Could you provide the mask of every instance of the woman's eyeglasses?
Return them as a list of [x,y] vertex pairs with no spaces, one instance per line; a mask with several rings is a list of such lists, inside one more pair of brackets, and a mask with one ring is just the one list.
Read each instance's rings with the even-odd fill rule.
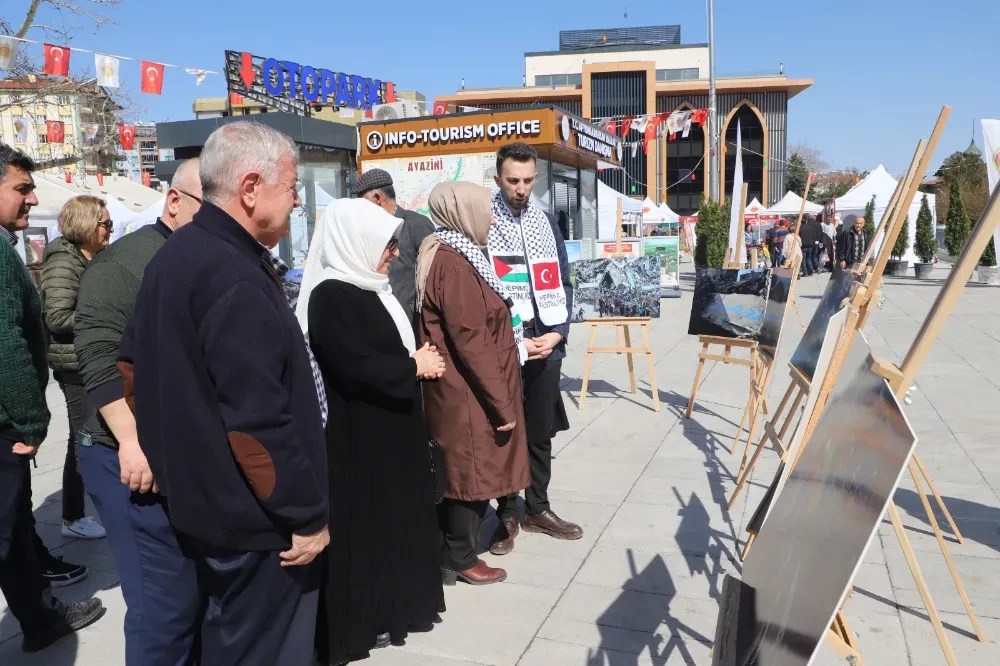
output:
[[389,242],[386,247],[386,251],[392,253],[397,249],[399,245],[399,241],[397,237],[393,237]]
[[99,220],[97,225],[103,227],[110,232],[113,228],[113,220],[109,219],[107,220]]

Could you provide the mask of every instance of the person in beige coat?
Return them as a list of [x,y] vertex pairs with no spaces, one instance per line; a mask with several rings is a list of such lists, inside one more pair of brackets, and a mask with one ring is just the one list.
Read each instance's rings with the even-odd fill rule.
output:
[[440,352],[449,371],[436,381],[425,383],[423,392],[426,419],[431,438],[440,444],[444,460],[441,483],[444,497],[438,511],[443,534],[441,574],[446,585],[460,580],[475,585],[499,582],[506,578],[505,570],[488,567],[477,555],[477,536],[490,500],[523,490],[531,484],[521,384],[521,363],[526,356],[521,321],[512,312],[513,303],[483,252],[493,220],[489,189],[468,182],[441,183],[432,191],[429,202],[432,217],[442,227],[422,242],[417,263],[418,344],[428,343]]

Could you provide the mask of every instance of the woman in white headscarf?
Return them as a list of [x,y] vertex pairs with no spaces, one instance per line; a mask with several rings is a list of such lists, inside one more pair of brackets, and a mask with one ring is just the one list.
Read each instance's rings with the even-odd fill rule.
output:
[[390,289],[387,272],[398,252],[397,234],[402,221],[365,199],[333,201],[314,231],[296,313],[304,327],[325,382],[330,407],[326,431],[329,464],[331,545],[327,548],[317,630],[317,645],[321,663],[337,665],[368,656],[368,650],[404,640],[410,628],[429,628],[445,606],[439,565],[440,541],[419,380],[440,378],[445,370],[441,356],[427,344],[417,350],[412,325]]

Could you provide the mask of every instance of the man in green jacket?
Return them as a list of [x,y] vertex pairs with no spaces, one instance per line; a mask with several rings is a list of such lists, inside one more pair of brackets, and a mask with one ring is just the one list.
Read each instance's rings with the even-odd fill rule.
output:
[[14,249],[15,232],[27,227],[31,207],[38,204],[31,173],[35,167],[28,156],[0,143],[0,307],[0,588],[12,613],[19,622],[24,636],[21,648],[29,652],[41,650],[63,636],[97,621],[103,612],[101,600],[94,598],[67,605],[52,597],[39,560],[32,510],[29,462],[46,436],[50,416],[45,399],[48,371],[46,359],[46,339],[42,323],[40,299],[26,268]]

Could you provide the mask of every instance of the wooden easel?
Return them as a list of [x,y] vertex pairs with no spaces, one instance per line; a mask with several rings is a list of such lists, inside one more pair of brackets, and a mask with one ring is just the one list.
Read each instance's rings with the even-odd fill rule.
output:
[[[699,385],[704,368],[705,361],[714,361],[730,364],[746,366],[750,369],[750,400],[754,400],[755,386],[761,395],[761,405],[765,413],[769,412],[765,391],[758,390],[770,379],[770,364],[766,356],[760,355],[757,341],[719,336],[699,335],[699,341],[702,345],[692,389],[686,411],[686,417],[691,418]],[[737,236],[736,248],[727,248],[723,264],[724,269],[743,269],[743,233],[742,228]],[[745,182],[741,192],[740,210],[745,210],[748,186]],[[732,355],[733,348],[747,349],[749,353],[747,358]],[[709,352],[712,345],[722,346],[724,350],[722,355]],[[745,410],[736,442],[741,438],[747,414]]]
[[[871,268],[864,261],[857,271],[865,279],[855,285],[850,297],[848,320],[826,376],[821,384],[815,408],[806,421],[803,441],[789,471],[794,470],[827,402],[843,363],[846,352],[869,316],[872,304],[879,301],[879,290],[870,288],[880,282],[889,256],[888,250],[895,242],[950,111],[946,105],[942,110],[929,141],[922,141],[918,147],[919,169],[914,173],[886,225],[884,248]],[[902,367],[898,368],[883,360],[872,358],[869,363],[873,371],[887,378],[898,398],[904,397],[951,313],[959,296],[1000,219],[1000,190],[993,195],[959,261],[955,266],[909,351]],[[957,661],[894,502],[889,501],[887,513],[947,662],[951,666],[957,666]],[[945,560],[978,638],[982,642],[984,637],[933,511],[923,489],[920,474],[931,482],[915,451],[908,468]],[[745,559],[754,540],[752,535],[742,555]],[[935,492],[935,496],[943,507],[940,496]]]
[[[747,482],[766,445],[770,443],[779,455],[781,463],[788,463],[789,446],[785,438],[794,423],[793,438],[800,423],[798,410],[803,400],[808,397],[812,381],[797,368],[789,363],[790,377],[791,381],[771,421],[765,424],[764,432],[748,464],[749,442],[742,459],[736,485],[727,505],[732,509],[741,491]],[[912,159],[905,177],[898,182],[889,204],[883,214],[878,227],[879,231],[884,231],[891,219],[902,192],[907,191],[918,171],[921,158],[926,148],[926,142],[921,141]],[[750,535],[740,559],[745,559],[756,537],[755,533],[748,529]],[[801,222],[804,211],[804,202],[798,220],[797,230],[801,231]],[[790,400],[793,406],[787,413],[783,410]],[[845,299],[843,307],[850,307],[850,299]],[[807,194],[812,178],[811,173],[806,188]],[[867,266],[869,262],[863,260],[860,265]],[[870,243],[868,250],[874,248],[874,243]],[[946,514],[951,522],[950,514],[945,510]],[[873,276],[869,276],[869,285]],[[806,421],[812,415],[806,415]]]
[[[809,192],[814,178],[814,174],[810,172],[807,176],[807,180],[796,224],[797,236],[801,231],[802,220],[804,216],[805,207]],[[801,327],[804,332],[807,327],[802,317],[793,289],[789,295],[789,305],[795,312]],[[801,268],[801,258],[798,263],[792,267],[794,280],[797,281],[798,273]],[[835,258],[831,258],[832,263]]]
[[[653,399],[654,411],[659,412],[661,408],[656,384],[652,351],[648,329],[651,317],[615,317],[611,318],[587,318],[586,323],[590,325],[590,334],[586,354],[585,368],[582,383],[578,409],[582,410],[587,392],[594,354],[605,353],[626,354],[629,373],[631,394],[637,394],[637,387],[632,354],[639,353],[646,355],[649,373],[649,381]],[[596,347],[596,336],[600,326],[615,326],[617,344],[613,347]],[[612,256],[618,258],[624,256],[621,248],[622,242],[622,221],[623,217],[622,202],[619,197],[617,204],[616,248]],[[638,325],[643,342],[643,347],[632,347],[629,325]]]

